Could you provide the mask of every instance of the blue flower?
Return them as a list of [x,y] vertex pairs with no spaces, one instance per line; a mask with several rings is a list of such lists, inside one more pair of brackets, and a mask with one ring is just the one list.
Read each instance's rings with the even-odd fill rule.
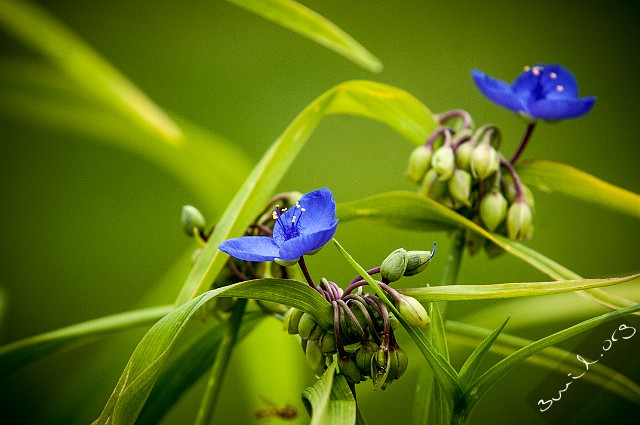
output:
[[276,206],[273,217],[276,221],[273,230],[273,237],[261,236],[248,236],[226,240],[221,243],[218,248],[222,251],[236,258],[247,261],[263,262],[276,260],[286,262],[295,262],[303,255],[315,253],[332,238],[337,228],[338,221],[335,219],[336,205],[332,194],[328,189],[324,188],[304,194],[294,206],[285,211]]
[[496,103],[519,114],[529,121],[542,120],[559,120],[579,117],[589,112],[594,105],[595,97],[588,97],[578,98],[578,90],[577,83],[573,75],[565,68],[556,64],[545,65],[539,64],[532,67],[527,67],[516,79],[510,87],[506,82],[491,77],[478,70],[473,70],[472,75],[475,83],[484,96]]

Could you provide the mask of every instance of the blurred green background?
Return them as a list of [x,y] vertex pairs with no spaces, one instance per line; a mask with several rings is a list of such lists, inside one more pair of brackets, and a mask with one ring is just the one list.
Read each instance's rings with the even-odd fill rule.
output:
[[[640,192],[639,152],[636,131],[638,109],[637,56],[640,8],[636,1],[602,2],[557,1],[515,2],[306,1],[302,2],[341,27],[376,55],[386,67],[381,74],[371,74],[322,47],[224,1],[129,1],[89,2],[52,0],[39,3],[79,34],[163,108],[229,140],[253,163],[306,105],[334,85],[350,79],[369,79],[404,88],[436,112],[456,108],[468,109],[477,124],[493,122],[503,129],[503,152],[513,152],[525,127],[513,114],[486,101],[475,88],[469,74],[474,67],[510,82],[526,64],[558,62],[570,69],[579,81],[581,94],[598,96],[593,112],[578,120],[539,125],[524,158],[543,158],[567,163],[629,190]],[[147,305],[172,302],[189,270],[183,266],[173,271],[175,278],[161,291],[148,295],[176,261],[194,249],[193,241],[181,233],[180,206],[189,203],[198,206],[203,194],[192,191],[180,179],[149,159],[91,138],[39,126],[5,105],[0,116],[0,219],[0,287],[4,306],[1,335],[4,343],[88,319]],[[137,330],[37,362],[1,381],[0,410],[9,423],[86,423],[97,416],[143,330]],[[322,123],[279,187],[283,190],[307,191],[327,185],[339,203],[390,190],[414,190],[402,175],[412,144],[380,124],[353,117],[331,117]],[[528,245],[585,277],[620,276],[638,271],[638,221],[556,195],[536,193],[536,235]],[[294,338],[281,334],[279,322],[270,319],[238,347],[216,415],[217,423],[256,423],[251,412],[266,406],[260,397],[302,408],[298,394],[313,380]],[[571,294],[535,304],[529,300],[504,303],[469,303],[451,304],[450,317],[494,328],[511,312],[508,332],[537,338],[605,310]],[[374,267],[395,247],[428,248],[436,240],[441,254],[426,273],[407,282],[415,287],[440,278],[448,243],[447,234],[400,231],[364,223],[342,224],[336,236],[362,265]],[[533,366],[520,366],[495,388],[478,406],[471,423],[546,423],[524,399],[548,373]],[[361,408],[371,423],[405,423],[420,357],[415,352],[408,375],[385,391],[373,393],[368,382],[361,385]],[[545,276],[523,263],[503,256],[490,262],[484,253],[464,260],[459,283],[487,283],[546,280]],[[311,272],[343,283],[354,274],[330,245],[309,261]],[[589,408],[576,416],[575,423],[595,423],[635,407],[602,392]],[[169,417],[165,423],[189,423],[198,404],[197,386]],[[36,56],[0,28],[0,50],[3,59]],[[559,323],[531,322],[539,308],[556,309]],[[220,207],[202,210],[214,223],[232,192],[220,193]],[[640,369],[637,359],[624,372],[638,380]],[[461,348],[452,355],[458,367],[469,350]],[[249,169],[239,165],[235,180],[240,182]],[[212,191],[222,177],[211,169]],[[95,363],[107,353],[109,364]],[[298,422],[308,421],[302,410]]]

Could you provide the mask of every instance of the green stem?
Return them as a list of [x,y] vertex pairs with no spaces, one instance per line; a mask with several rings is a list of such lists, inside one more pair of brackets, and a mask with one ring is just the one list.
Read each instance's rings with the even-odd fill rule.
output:
[[215,360],[210,372],[206,387],[198,413],[196,418],[195,425],[208,425],[211,421],[215,406],[220,393],[221,385],[233,349],[237,339],[238,333],[247,303],[247,299],[239,299],[234,306],[228,320],[226,332],[222,340]]

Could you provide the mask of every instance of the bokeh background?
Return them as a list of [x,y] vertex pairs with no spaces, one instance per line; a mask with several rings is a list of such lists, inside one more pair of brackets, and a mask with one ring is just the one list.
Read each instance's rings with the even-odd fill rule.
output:
[[[539,125],[524,158],[544,158],[566,163],[634,192],[640,191],[637,76],[640,8],[636,1],[592,2],[540,0],[536,2],[324,1],[302,2],[341,27],[373,52],[386,66],[381,74],[372,74],[308,40],[223,1],[127,1],[91,2],[52,0],[38,2],[75,31],[165,109],[217,134],[247,157],[237,168],[238,182],[305,105],[335,85],[350,79],[369,79],[404,88],[436,112],[456,108],[468,109],[476,123],[493,122],[503,129],[503,152],[513,152],[525,126],[511,113],[486,101],[474,87],[469,73],[474,67],[510,82],[526,64],[552,62],[564,64],[578,78],[581,94],[598,96],[593,112],[577,120]],[[142,306],[172,302],[189,269],[171,266],[196,247],[181,231],[180,207],[189,203],[197,206],[203,194],[194,192],[165,168],[134,152],[103,143],[99,138],[52,129],[35,123],[5,104],[0,115],[0,292],[2,303],[2,342],[7,342],[81,321]],[[143,330],[135,330],[41,360],[4,379],[0,385],[0,410],[9,423],[85,423],[96,418]],[[354,117],[331,117],[321,124],[279,187],[304,192],[326,185],[340,203],[384,191],[414,189],[402,174],[412,145],[381,124]],[[620,276],[638,271],[638,221],[557,195],[536,192],[536,235],[528,245],[585,277]],[[277,320],[267,320],[237,348],[216,417],[216,423],[256,424],[252,411],[269,406],[261,398],[302,409],[296,423],[308,422],[298,396],[313,380],[294,338],[281,333]],[[536,339],[604,310],[570,293],[540,302],[462,303],[450,305],[450,317],[494,328],[510,313],[513,318],[506,331]],[[396,247],[427,248],[437,241],[441,255],[420,278],[409,279],[406,285],[421,286],[440,277],[448,244],[447,234],[400,231],[364,223],[342,224],[336,236],[364,266],[374,266]],[[547,423],[525,399],[549,373],[534,366],[520,366],[494,388],[478,407],[471,423]],[[370,382],[359,385],[361,408],[371,424],[407,422],[420,356],[413,349],[409,374],[384,392],[372,392]],[[491,261],[483,253],[464,260],[459,283],[489,283],[546,280],[545,276],[525,264],[504,256]],[[604,418],[624,423],[638,407],[600,390],[574,417],[574,423],[602,423]],[[354,274],[330,245],[308,262],[312,273],[344,282]],[[166,418],[166,423],[190,423],[197,408],[200,382]],[[3,59],[36,56],[0,28],[0,50]],[[622,369],[631,377],[640,378],[639,337],[626,348],[632,361]],[[220,206],[202,211],[213,224],[231,195],[222,192]],[[454,346],[452,357],[459,368],[470,349]],[[534,320],[540,309],[556,313],[557,323]],[[168,273],[174,273],[160,292],[152,288]],[[589,335],[567,342],[566,349],[588,340]],[[598,352],[601,337],[593,337],[593,348]],[[210,180],[220,179],[216,169],[211,170]],[[500,358],[488,356],[487,365]]]

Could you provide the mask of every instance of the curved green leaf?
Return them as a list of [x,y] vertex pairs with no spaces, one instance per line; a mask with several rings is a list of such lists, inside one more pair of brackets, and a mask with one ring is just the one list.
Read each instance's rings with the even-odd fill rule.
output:
[[100,336],[135,327],[153,324],[172,310],[172,306],[157,306],[159,307],[148,308],[112,315],[76,324],[63,328],[24,339],[4,345],[0,347],[0,378],[29,363],[47,355],[71,347],[75,347],[91,341]]
[[416,143],[425,138],[437,125],[430,111],[416,99],[405,91],[383,84],[367,81],[351,81],[339,85],[324,93],[303,110],[274,143],[264,155],[245,182],[220,219],[207,245],[199,256],[176,301],[177,306],[205,291],[223,267],[228,257],[216,248],[224,240],[241,235],[254,218],[264,209],[276,187],[314,130],[324,117],[334,114],[351,114],[364,116],[384,123]]
[[585,321],[541,339],[515,352],[493,366],[476,380],[471,385],[464,395],[458,399],[454,408],[453,422],[460,423],[465,423],[471,412],[480,399],[486,394],[491,387],[514,368],[532,355],[546,348],[607,322],[640,310],[640,304],[615,311],[613,311],[605,314]]
[[401,289],[397,291],[414,298],[423,303],[434,301],[450,301],[509,298],[546,295],[594,288],[618,284],[638,278],[640,274],[636,274],[619,278],[589,279],[547,282],[531,282],[477,285],[454,285],[417,288]]
[[356,424],[357,412],[356,401],[344,377],[340,374],[335,374],[336,365],[333,362],[324,372],[321,378],[312,385],[304,390],[302,394],[302,399],[306,409],[311,416],[311,425],[345,425]]
[[0,4],[0,24],[9,32],[48,58],[63,71],[97,99],[114,108],[137,124],[156,135],[169,144],[177,145],[181,144],[182,132],[178,126],[138,88],[61,22],[37,5],[17,0],[3,0]]
[[[593,384],[597,385],[634,403],[640,403],[640,386],[626,376],[611,368],[601,363],[590,365],[589,374],[584,375],[584,380]],[[570,356],[575,358],[575,354],[557,347],[549,347],[525,359],[525,362],[553,370],[565,375],[570,373],[576,376],[584,371],[584,367],[566,363],[564,360]],[[452,342],[473,348],[484,339],[492,335],[492,330],[451,320],[446,323],[447,333]],[[506,357],[518,350],[534,343],[534,341],[505,333],[501,333],[490,349],[490,352]],[[588,362],[593,362],[592,358],[584,358]]]
[[[413,230],[436,230],[457,228],[464,229],[474,232],[484,237],[503,249],[508,253],[524,261],[555,280],[574,280],[583,279],[579,275],[532,249],[518,242],[497,234],[491,233],[461,215],[430,198],[411,192],[390,192],[376,195],[359,200],[338,204],[337,209],[337,217],[344,222],[357,219],[362,219]],[[635,304],[631,301],[609,294],[600,289],[587,289],[577,293],[595,301],[609,308],[615,309]]]
[[229,2],[235,4],[302,35],[318,43],[339,54],[364,68],[372,72],[381,72],[383,67],[382,63],[366,49],[350,36],[328,20],[305,6],[292,0],[226,0]]
[[544,192],[558,192],[585,202],[592,203],[640,219],[640,195],[610,184],[582,171],[568,165],[544,160],[529,160],[518,163],[517,168],[518,174],[523,182]]

